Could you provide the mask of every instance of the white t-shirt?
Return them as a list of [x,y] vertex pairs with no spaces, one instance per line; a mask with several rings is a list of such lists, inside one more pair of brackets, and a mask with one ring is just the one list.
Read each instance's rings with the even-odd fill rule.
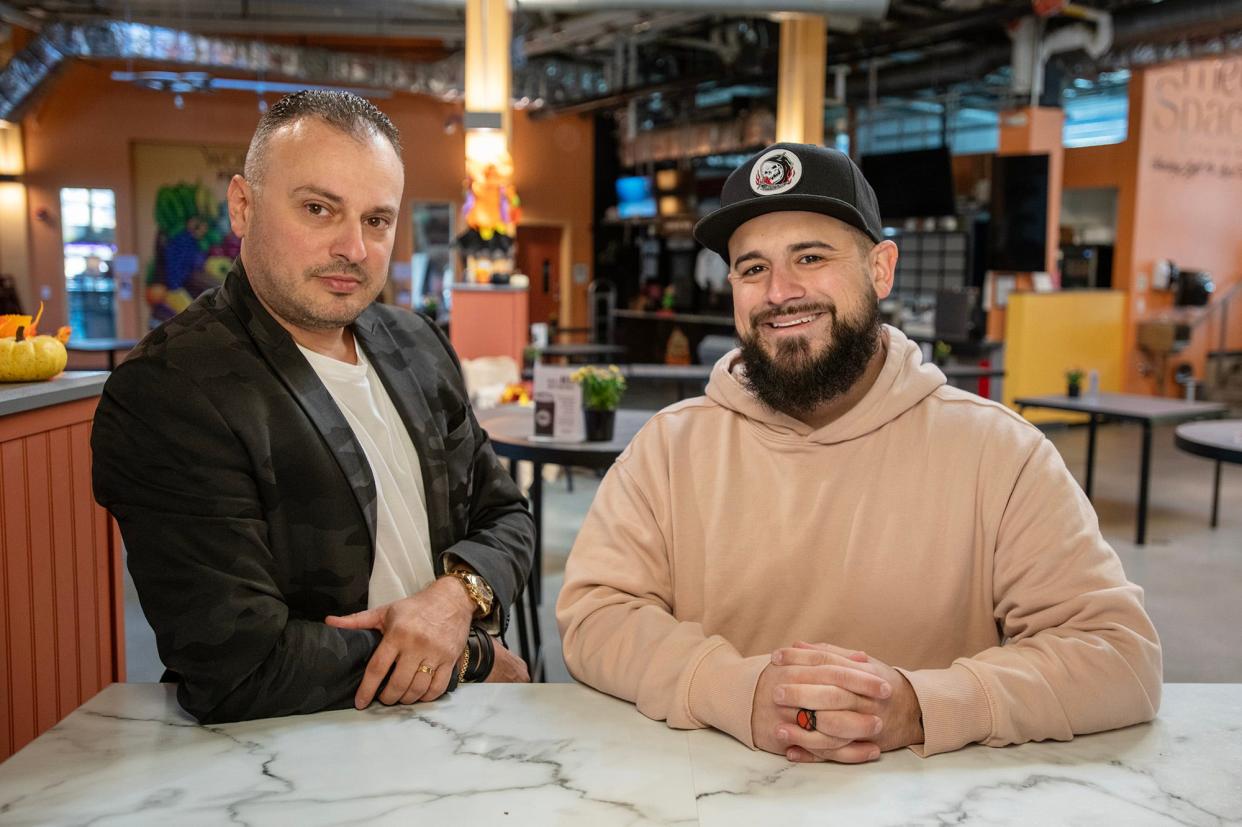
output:
[[368,609],[416,594],[434,581],[425,493],[419,457],[410,437],[379,377],[369,363],[361,347],[356,347],[358,364],[351,365],[298,346],[337,404],[362,448],[371,469],[377,490],[377,520],[374,562],[369,584]]

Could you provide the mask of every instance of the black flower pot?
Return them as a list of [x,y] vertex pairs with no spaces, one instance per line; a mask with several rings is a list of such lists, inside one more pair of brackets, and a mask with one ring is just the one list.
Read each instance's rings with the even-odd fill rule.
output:
[[612,440],[614,435],[616,410],[598,410],[589,408],[584,410],[586,440],[593,442],[607,442]]
[[1080,384],[1067,384],[1067,396],[1071,398],[1076,398],[1080,397]]

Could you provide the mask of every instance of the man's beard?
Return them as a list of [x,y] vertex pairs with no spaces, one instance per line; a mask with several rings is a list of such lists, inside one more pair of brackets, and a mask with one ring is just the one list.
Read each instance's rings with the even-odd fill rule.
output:
[[832,319],[828,342],[817,356],[813,351],[814,340],[804,335],[777,341],[775,355],[771,355],[760,340],[761,319],[778,314],[768,311],[752,318],[751,333],[742,337],[741,357],[745,371],[745,383],[764,405],[776,411],[797,417],[810,413],[822,405],[843,396],[860,380],[879,346],[881,327],[877,295],[868,289],[862,313],[857,318],[839,317],[834,304],[800,305],[780,310],[780,315],[810,311],[827,313]]
[[[260,274],[250,274],[253,287],[255,281],[261,281],[264,286],[256,290],[271,311],[290,324],[305,330],[335,330],[351,325],[376,296],[371,294],[374,280],[361,266],[353,262],[333,263],[311,267],[304,271],[295,283],[278,274],[280,265],[278,247],[267,243],[265,234],[259,232],[251,234],[257,254],[254,258]],[[310,283],[315,277],[337,272],[344,273],[359,280],[360,285],[355,295],[368,295],[368,300],[355,306],[348,303],[342,307],[316,307],[307,297]]]

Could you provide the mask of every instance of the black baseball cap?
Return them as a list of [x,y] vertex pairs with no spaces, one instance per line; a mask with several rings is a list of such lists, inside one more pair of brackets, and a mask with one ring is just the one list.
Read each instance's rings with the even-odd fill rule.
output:
[[695,239],[728,261],[728,241],[737,228],[753,218],[775,211],[800,211],[820,213],[840,220],[857,228],[877,243],[883,240],[881,219],[875,193],[856,164],[844,152],[816,145],[781,142],[770,146],[752,156],[729,175],[722,189],[721,207],[698,222],[693,231]]

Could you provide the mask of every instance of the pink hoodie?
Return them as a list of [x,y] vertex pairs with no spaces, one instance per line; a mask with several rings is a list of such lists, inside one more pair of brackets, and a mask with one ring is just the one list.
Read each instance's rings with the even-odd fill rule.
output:
[[1142,607],[1142,590],[1126,580],[1117,556],[1100,535],[1095,513],[1054,448],[1037,429],[1004,407],[947,385],[939,369],[922,363],[918,346],[888,327],[888,355],[875,385],[851,411],[818,431],[763,406],[742,383],[736,351],[717,362],[704,398],[690,399],[654,415],[604,479],[571,554],[557,609],[567,666],[578,680],[636,704],[642,713],[678,728],[715,727],[754,747],[750,724],[755,684],[773,649],[804,639],[858,648],[902,670],[917,691],[927,740],[917,751],[930,755],[978,742],[996,746],[1104,730],[1152,719],[1159,705],[1162,663],[1157,635]]

